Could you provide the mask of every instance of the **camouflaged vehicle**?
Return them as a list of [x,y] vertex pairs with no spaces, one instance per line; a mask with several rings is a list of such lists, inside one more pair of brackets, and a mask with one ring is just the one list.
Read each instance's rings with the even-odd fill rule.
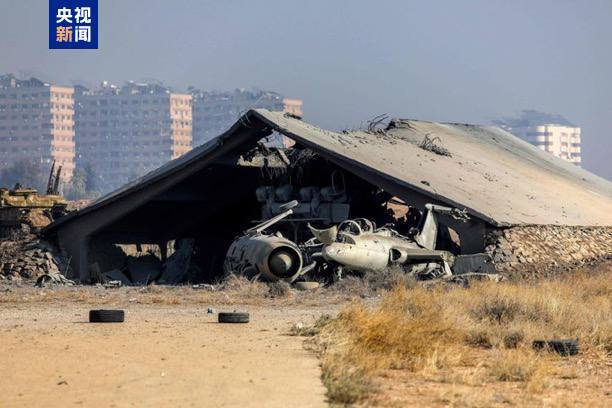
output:
[[0,235],[5,235],[10,232],[20,228],[20,224],[27,224],[34,228],[41,228],[47,225],[56,217],[64,213],[68,202],[60,195],[55,194],[43,195],[39,195],[36,189],[24,188],[17,186],[13,189],[0,188]]

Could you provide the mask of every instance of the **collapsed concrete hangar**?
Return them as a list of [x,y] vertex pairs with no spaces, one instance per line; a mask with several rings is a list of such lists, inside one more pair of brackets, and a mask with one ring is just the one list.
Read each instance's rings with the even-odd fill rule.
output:
[[[69,276],[89,282],[93,265],[103,270],[113,267],[106,264],[108,251],[117,244],[153,245],[162,248],[161,258],[170,241],[191,238],[196,241],[198,263],[202,272],[198,280],[212,280],[219,276],[227,248],[236,236],[276,208],[283,200],[298,199],[303,210],[285,224],[285,233],[301,239],[300,225],[308,221],[314,224],[331,224],[346,218],[367,217],[380,223],[398,218],[398,208],[406,227],[419,222],[419,212],[427,202],[466,209],[471,219],[467,222],[445,221],[452,239],[442,239],[441,243],[458,245],[455,250],[463,254],[483,252],[486,234],[491,230],[525,225],[612,226],[612,183],[553,156],[496,127],[392,119],[387,128],[340,132],[327,131],[281,113],[264,110],[250,110],[222,135],[96,201],[85,208],[61,218],[46,229],[45,234],[57,242],[71,260]],[[276,131],[297,143],[292,149],[264,148],[259,141]]]

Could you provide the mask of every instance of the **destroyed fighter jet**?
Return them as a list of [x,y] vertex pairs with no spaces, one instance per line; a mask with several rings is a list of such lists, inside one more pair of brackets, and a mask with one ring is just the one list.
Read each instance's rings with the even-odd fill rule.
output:
[[453,256],[450,252],[435,249],[438,230],[437,214],[444,214],[463,221],[469,219],[466,211],[427,203],[425,219],[420,230],[414,229],[410,237],[403,236],[394,230],[386,227],[378,228],[370,221],[362,218],[353,220],[347,220],[334,227],[323,230],[318,230],[308,225],[316,240],[323,244],[320,252],[315,258],[322,258],[328,265],[332,265],[337,277],[341,276],[343,270],[358,271],[381,271],[393,265],[399,265],[420,279],[431,279],[452,275],[451,268],[453,261]]
[[293,213],[293,208],[299,204],[295,200],[280,206],[281,213],[245,231],[243,235],[235,240],[229,247],[224,264],[225,274],[235,274],[244,276],[250,279],[261,279],[267,281],[280,281],[293,282],[299,277],[310,270],[315,266],[314,262],[307,266],[303,266],[304,260],[301,250],[295,243],[282,236],[279,232],[270,235],[264,232],[275,224]]

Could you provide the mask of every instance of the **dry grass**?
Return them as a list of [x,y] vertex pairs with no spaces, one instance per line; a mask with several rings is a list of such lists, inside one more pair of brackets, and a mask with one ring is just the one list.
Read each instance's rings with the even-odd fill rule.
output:
[[[143,287],[137,287],[105,288],[101,286],[85,286],[38,288],[29,285],[20,287],[8,286],[0,289],[0,303],[20,305],[31,303],[50,303],[75,302],[101,305],[130,303],[164,305],[168,306],[190,304],[246,304],[257,305],[270,303],[287,304],[309,303],[308,293],[297,292],[285,283],[272,283],[252,282],[242,277],[231,276],[225,281],[218,285],[194,289],[191,285],[177,286],[151,285]],[[330,303],[335,303],[332,297]]]
[[609,361],[612,356],[612,281],[609,274],[599,274],[594,276],[582,275],[531,284],[482,282],[467,289],[455,287],[419,288],[407,289],[405,285],[398,286],[385,296],[378,306],[369,306],[364,302],[355,302],[341,312],[338,318],[327,323],[316,338],[316,349],[321,356],[324,380],[328,388],[330,401],[346,405],[363,400],[375,390],[377,381],[386,370],[402,369],[422,376],[452,378],[449,374],[471,366],[480,365],[477,371],[484,380],[471,381],[475,383],[505,383],[520,384],[526,394],[537,394],[545,392],[550,377],[554,375],[553,366],[563,358],[549,353],[537,353],[531,349],[532,340],[540,338],[578,338],[584,354]]
[[[582,345],[608,353],[612,353],[612,280],[605,274],[593,276],[574,276],[561,280],[540,282],[532,285],[522,284],[480,285],[466,291],[449,291],[448,302],[456,302],[466,315],[464,328],[471,333],[478,329],[492,346],[530,344],[533,339],[550,337],[579,339]],[[516,338],[510,341],[509,336]]]
[[296,336],[311,337],[318,335],[321,331],[332,319],[331,315],[327,314],[323,314],[318,318],[312,326],[307,326],[300,322],[298,323],[294,323],[289,330],[288,335],[292,336]]
[[399,286],[403,286],[408,288],[416,286],[416,280],[411,276],[407,275],[403,269],[399,267],[393,267],[381,272],[364,272],[344,277],[341,281],[337,282],[329,288],[332,291],[350,295],[357,297],[363,297],[375,295],[382,291],[387,291]]
[[512,350],[500,351],[494,357],[491,365],[489,369],[489,373],[494,379],[499,381],[520,382],[525,382],[530,381],[537,376],[544,376],[546,372],[546,366],[543,362],[542,357],[537,355],[532,351],[528,349],[521,349],[519,350]]

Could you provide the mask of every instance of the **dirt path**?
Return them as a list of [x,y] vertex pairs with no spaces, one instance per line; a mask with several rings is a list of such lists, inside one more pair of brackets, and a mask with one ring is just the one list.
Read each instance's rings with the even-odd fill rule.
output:
[[207,315],[205,306],[155,306],[131,305],[126,308],[126,322],[122,324],[86,324],[89,306],[72,304],[0,305],[0,400],[3,407],[34,406],[57,407],[79,406],[96,407],[164,406],[231,407],[309,407],[326,406],[317,359],[302,348],[302,338],[285,335],[292,322],[311,323],[322,311],[312,307],[293,307],[280,310],[267,307],[249,307],[252,321],[249,325],[215,324],[215,316]]

